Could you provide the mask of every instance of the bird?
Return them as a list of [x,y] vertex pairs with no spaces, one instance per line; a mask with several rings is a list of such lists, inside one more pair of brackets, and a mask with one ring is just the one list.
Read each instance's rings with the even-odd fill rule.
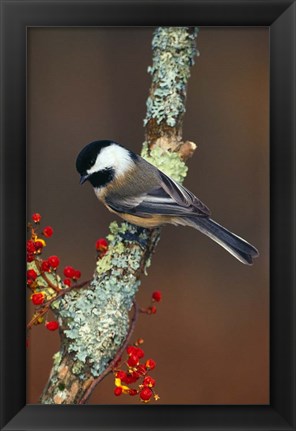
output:
[[253,265],[253,258],[259,256],[258,250],[252,245],[210,218],[210,209],[190,191],[140,156],[114,141],[110,140],[97,140],[86,145],[79,153],[76,160],[76,169],[80,175],[80,184],[84,184],[87,180],[92,186],[96,196],[110,212],[114,213],[126,221],[143,228],[152,229],[167,224],[188,226],[198,230],[216,242],[241,262],[248,265]]

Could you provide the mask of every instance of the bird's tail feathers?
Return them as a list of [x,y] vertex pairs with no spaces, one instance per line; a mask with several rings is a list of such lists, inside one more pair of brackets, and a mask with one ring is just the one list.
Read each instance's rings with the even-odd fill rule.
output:
[[[229,231],[218,223],[207,217],[193,216],[182,218],[182,224],[192,227],[200,231],[212,239],[224,248],[231,254],[244,264],[253,265],[253,258],[259,256],[258,250],[253,246],[243,239]],[[181,221],[179,218],[179,222]]]

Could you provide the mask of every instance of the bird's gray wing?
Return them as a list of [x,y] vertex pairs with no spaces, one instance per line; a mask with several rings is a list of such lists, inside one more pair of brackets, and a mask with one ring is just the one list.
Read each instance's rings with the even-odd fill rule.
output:
[[171,179],[161,172],[161,181],[159,186],[153,188],[148,192],[124,198],[118,195],[109,195],[105,198],[106,204],[114,210],[119,212],[126,213],[143,217],[148,217],[154,214],[173,216],[186,216],[190,215],[209,216],[210,212],[208,208],[195,196],[185,188]]
[[181,206],[184,207],[192,208],[193,212],[197,212],[201,216],[210,216],[210,211],[208,207],[192,193],[187,189],[160,171],[161,179],[161,185],[163,190],[177,203]]

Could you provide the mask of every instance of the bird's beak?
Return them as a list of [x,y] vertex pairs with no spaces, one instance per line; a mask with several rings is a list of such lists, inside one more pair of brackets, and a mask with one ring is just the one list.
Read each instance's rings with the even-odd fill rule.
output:
[[80,185],[81,185],[86,181],[88,181],[86,180],[90,177],[89,176],[88,174],[84,175],[81,175],[80,180]]

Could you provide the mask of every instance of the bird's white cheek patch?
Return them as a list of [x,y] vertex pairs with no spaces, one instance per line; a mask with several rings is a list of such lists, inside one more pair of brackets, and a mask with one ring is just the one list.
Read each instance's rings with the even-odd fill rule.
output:
[[96,172],[101,171],[107,168],[115,168],[115,175],[118,177],[122,175],[132,168],[134,163],[131,159],[128,151],[125,149],[115,144],[110,145],[110,146],[103,148],[97,157],[95,164],[86,172],[89,174]]

